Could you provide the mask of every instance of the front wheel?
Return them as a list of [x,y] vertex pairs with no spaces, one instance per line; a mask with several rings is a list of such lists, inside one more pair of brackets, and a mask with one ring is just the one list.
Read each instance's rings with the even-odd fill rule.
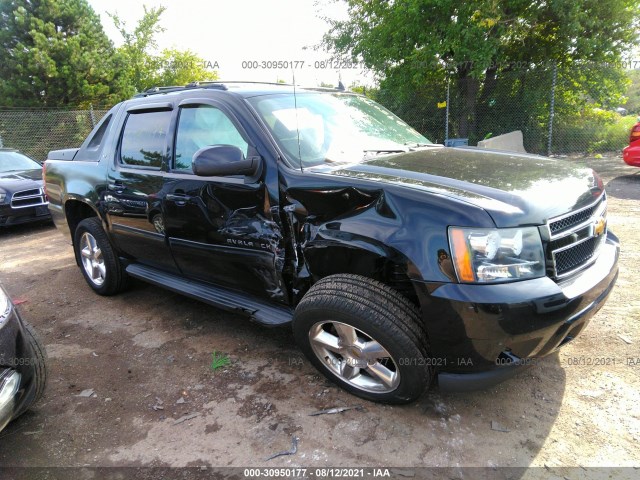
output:
[[427,338],[421,323],[418,311],[406,298],[386,285],[366,277],[354,275],[341,274],[331,276],[317,282],[304,297],[296,309],[293,322],[294,337],[306,356],[323,374],[346,390],[362,398],[383,403],[406,403],[415,400],[429,387],[433,374],[429,361]]
[[16,413],[14,419],[21,415],[30,408],[42,398],[46,386],[48,374],[48,359],[45,347],[32,325],[24,321],[25,334],[30,348],[33,353],[33,357],[29,359],[30,364],[33,368],[33,381],[35,386],[33,396],[30,401],[22,406],[21,410]]
[[100,295],[112,295],[124,289],[127,283],[127,275],[119,261],[103,228],[100,219],[96,217],[90,217],[80,222],[75,232],[74,241],[74,249],[84,277],[91,288]]

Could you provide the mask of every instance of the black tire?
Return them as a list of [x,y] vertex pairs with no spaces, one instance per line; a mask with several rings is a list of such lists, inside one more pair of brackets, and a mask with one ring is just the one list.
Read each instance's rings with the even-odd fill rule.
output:
[[23,321],[25,332],[29,346],[33,352],[33,357],[29,359],[30,363],[34,368],[34,374],[35,392],[33,398],[18,411],[14,418],[16,418],[25,412],[41,399],[44,393],[48,376],[48,359],[45,347],[33,327],[28,323]]
[[[355,395],[376,402],[399,404],[414,401],[430,386],[433,376],[433,370],[430,364],[428,341],[418,310],[410,301],[393,289],[379,282],[366,277],[348,274],[339,274],[324,278],[315,284],[307,293],[296,308],[293,321],[293,332],[297,343],[310,362],[329,379]],[[375,353],[384,352],[378,356],[366,354],[365,342],[375,342],[366,344],[382,346]],[[336,340],[340,343],[340,352],[325,347]],[[373,375],[372,368],[387,374],[385,382],[380,375]],[[341,332],[352,339],[346,343]],[[329,343],[319,342],[320,338],[330,339]],[[353,334],[350,329],[355,329],[355,338]]]
[[[113,295],[125,289],[128,284],[128,277],[115,252],[102,226],[101,220],[96,217],[91,217],[81,221],[77,227],[74,236],[74,249],[77,260],[83,275],[91,288],[97,293],[104,296]],[[93,260],[103,266],[104,273],[100,273],[95,267],[92,269],[84,263],[83,254],[83,245],[87,246],[85,240],[91,240],[95,240],[95,244],[99,250],[99,257]],[[96,272],[95,276],[90,271]]]

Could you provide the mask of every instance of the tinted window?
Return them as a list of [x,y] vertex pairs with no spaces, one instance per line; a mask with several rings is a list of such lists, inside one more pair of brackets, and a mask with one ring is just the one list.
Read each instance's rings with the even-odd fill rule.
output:
[[169,123],[171,115],[170,110],[132,114],[128,116],[124,130],[121,147],[120,157],[122,164],[129,166],[139,166],[151,168],[160,168],[164,154]]
[[196,107],[183,108],[180,113],[176,139],[174,169],[192,172],[191,164],[193,155],[198,149],[212,145],[231,145],[236,146],[242,150],[245,156],[247,155],[248,145],[229,118],[219,109],[206,105],[200,105]]

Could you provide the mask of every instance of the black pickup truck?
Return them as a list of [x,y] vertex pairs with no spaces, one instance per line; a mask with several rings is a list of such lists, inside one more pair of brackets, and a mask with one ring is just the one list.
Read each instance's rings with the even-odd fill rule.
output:
[[429,141],[387,110],[363,96],[335,90],[298,88],[284,85],[211,82],[150,90],[112,108],[78,149],[52,151],[45,164],[46,190],[55,224],[71,238],[78,264],[89,285],[100,295],[117,294],[131,276],[248,317],[266,326],[291,325],[300,349],[321,372],[350,392],[370,400],[398,403],[414,400],[435,380],[443,389],[464,390],[495,384],[575,338],[604,302],[617,280],[619,245],[606,223],[607,198],[600,178],[590,169],[543,157],[470,148],[447,148]]

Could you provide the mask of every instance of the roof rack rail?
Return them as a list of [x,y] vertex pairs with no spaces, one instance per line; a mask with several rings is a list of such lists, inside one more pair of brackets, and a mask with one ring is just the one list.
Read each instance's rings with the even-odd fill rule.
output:
[[223,90],[227,90],[227,88],[222,82],[216,81],[193,81],[188,84],[184,87],[185,89],[194,88],[211,88]]
[[[133,98],[138,98],[147,97],[153,95],[162,94],[198,88],[222,90],[228,90],[227,85],[239,84],[256,85],[269,85],[290,87],[294,84],[273,82],[245,81],[232,81],[210,80],[208,81],[194,81],[182,86],[155,86],[144,91],[134,95]],[[346,90],[342,82],[339,82],[338,88],[331,88],[313,87],[314,89],[340,91],[344,91]]]
[[240,80],[228,81],[217,80],[216,82],[218,83],[225,84],[246,84],[251,85],[255,84],[260,85],[266,85],[287,86],[293,86],[293,84],[289,83],[270,82],[258,81],[244,81]]
[[196,88],[209,88],[223,90],[227,90],[226,86],[220,82],[216,81],[195,81],[183,86],[155,86],[134,95],[133,98],[140,98],[154,95],[186,90]]

